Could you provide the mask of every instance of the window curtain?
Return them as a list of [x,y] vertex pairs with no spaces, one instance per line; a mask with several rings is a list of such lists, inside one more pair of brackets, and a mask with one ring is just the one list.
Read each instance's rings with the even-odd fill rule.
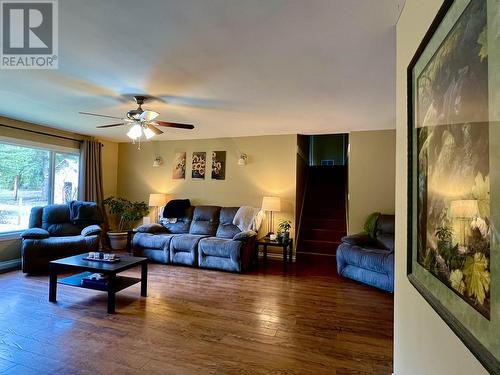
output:
[[102,203],[104,198],[102,172],[102,149],[103,145],[99,142],[94,140],[86,140],[82,142],[81,151],[81,160],[80,165],[81,169],[80,176],[80,190],[79,195],[81,200],[86,201],[92,201],[102,205]]

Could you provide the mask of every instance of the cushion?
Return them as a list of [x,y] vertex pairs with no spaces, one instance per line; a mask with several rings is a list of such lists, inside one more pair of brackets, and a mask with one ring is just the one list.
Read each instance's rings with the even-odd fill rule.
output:
[[200,240],[206,236],[202,235],[183,234],[181,235],[177,235],[172,238],[170,246],[170,259],[171,263],[178,264],[182,264],[187,265],[194,266],[198,264],[198,245]]
[[68,205],[63,204],[61,205],[49,205],[44,207],[42,215],[42,223],[43,227],[47,227],[52,224],[65,223],[70,223],[70,214]]
[[70,221],[74,223],[102,223],[104,220],[99,206],[94,202],[76,201],[72,201],[69,203]]
[[241,232],[237,226],[233,224],[233,220],[235,215],[238,210],[238,207],[223,207],[220,212],[219,225],[216,233],[216,237],[232,239],[236,234]]
[[183,217],[178,217],[175,223],[162,222],[162,225],[166,228],[169,233],[176,234],[181,234],[188,233],[192,221],[193,215],[194,207],[189,207],[185,212]]
[[380,215],[378,219],[376,228],[377,232],[377,236],[378,236],[378,232],[390,233],[394,234],[395,232],[395,216],[393,215]]
[[170,241],[174,235],[170,234],[160,234],[140,233],[136,233],[133,238],[133,247],[135,248],[139,247],[142,248],[162,250],[170,248]]
[[383,233],[379,233],[377,236],[377,241],[380,245],[382,247],[387,250],[394,251],[394,243],[395,239],[394,238],[394,234]]
[[190,234],[201,235],[215,236],[216,234],[219,222],[219,218],[221,207],[215,206],[198,206],[194,208],[193,219],[189,232]]
[[346,264],[381,273],[386,273],[392,272],[389,256],[394,254],[389,251],[383,249],[373,248],[362,248],[358,246],[345,247],[349,245],[342,244],[337,250],[338,253],[342,253],[339,258],[343,258]]
[[52,224],[48,225],[43,229],[46,229],[50,234],[50,236],[58,237],[71,236],[76,236],[81,234],[82,227],[79,225],[74,224],[70,223],[55,223],[57,224]]
[[373,245],[377,242],[368,234],[362,233],[357,233],[359,234],[355,234],[342,237],[341,241],[350,245],[364,246],[368,246]]
[[241,241],[234,241],[229,239],[225,239],[213,237],[208,238],[200,239],[199,245],[199,249],[200,255],[212,256],[226,258],[230,258],[239,259],[239,251],[243,245]]
[[32,207],[29,220],[29,228],[36,228],[34,227],[41,228],[42,226],[42,221],[43,209],[42,205],[37,207]]
[[100,226],[96,225],[91,225],[86,227],[81,231],[81,235],[83,236],[98,235],[101,233],[101,229]]
[[47,238],[50,236],[48,231],[45,230],[40,228],[31,228],[21,233],[21,237],[24,239],[42,239]]
[[163,233],[167,232],[167,229],[163,226],[159,224],[155,223],[151,223],[153,224],[146,224],[142,225],[137,228],[137,231],[143,233],[149,233],[153,234],[158,233],[164,232]]

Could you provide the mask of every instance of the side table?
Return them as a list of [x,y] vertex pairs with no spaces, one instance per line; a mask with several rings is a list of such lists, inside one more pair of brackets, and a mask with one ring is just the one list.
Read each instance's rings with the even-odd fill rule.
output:
[[133,229],[131,230],[127,230],[127,244],[126,249],[129,254],[132,254],[133,251],[132,246],[132,241],[133,237],[138,231]]
[[281,247],[283,251],[283,266],[286,271],[289,263],[287,262],[292,262],[293,248],[293,238],[286,241],[280,242],[276,240],[271,240],[267,237],[263,237],[256,241],[256,252],[258,257],[259,250],[259,246],[263,246],[264,263],[267,264],[267,250],[269,246],[276,247]]

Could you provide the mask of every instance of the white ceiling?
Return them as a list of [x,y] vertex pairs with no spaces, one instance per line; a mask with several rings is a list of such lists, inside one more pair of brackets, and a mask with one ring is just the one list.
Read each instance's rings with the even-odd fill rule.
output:
[[126,141],[124,126],[103,130],[94,128],[114,121],[78,115],[78,110],[118,116],[135,107],[132,102],[125,102],[123,95],[146,93],[150,95],[163,97],[163,101],[153,101],[143,107],[161,112],[160,120],[193,123],[196,127],[195,131],[170,129],[157,139],[184,139],[291,133],[312,134],[395,128],[395,24],[403,2],[399,0],[105,0],[59,0],[59,69],[55,71],[19,70],[0,70],[0,115],[58,128],[120,141]]

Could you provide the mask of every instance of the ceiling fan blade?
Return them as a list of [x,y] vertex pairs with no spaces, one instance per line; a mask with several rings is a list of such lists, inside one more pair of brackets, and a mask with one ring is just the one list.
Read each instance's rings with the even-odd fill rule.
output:
[[124,118],[112,116],[99,114],[92,113],[86,112],[77,112],[80,114],[93,116],[102,117],[117,119],[123,120],[122,119]]
[[107,128],[119,126],[125,125],[125,123],[120,123],[118,124],[113,124],[107,125],[97,126],[97,128]]
[[153,120],[159,116],[159,113],[155,112],[156,111],[145,110],[140,116],[140,120],[143,121],[148,122]]
[[163,134],[164,132],[154,126],[152,125],[154,124],[149,124],[147,125],[148,129],[149,129],[157,135]]
[[155,125],[168,127],[186,129],[194,129],[194,126],[189,124],[176,123],[172,122],[159,121],[155,121],[153,124]]

